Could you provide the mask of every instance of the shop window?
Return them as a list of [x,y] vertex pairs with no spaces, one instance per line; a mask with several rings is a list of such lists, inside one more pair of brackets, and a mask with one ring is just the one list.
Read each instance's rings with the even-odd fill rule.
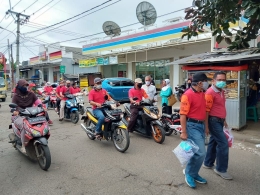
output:
[[127,81],[122,81],[122,86],[134,86],[134,82],[131,80]]

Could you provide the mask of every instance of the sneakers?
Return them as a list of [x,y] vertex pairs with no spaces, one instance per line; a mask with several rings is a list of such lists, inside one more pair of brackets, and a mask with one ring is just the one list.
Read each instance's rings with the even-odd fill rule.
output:
[[204,184],[208,183],[207,182],[207,180],[198,175],[199,176],[194,177],[194,180],[199,183]]
[[206,169],[214,169],[215,167],[215,165],[211,166],[207,166],[204,164],[201,166]]
[[227,173],[228,172],[222,173],[220,172],[215,169],[214,168],[214,172],[218,175],[224,179],[228,180],[232,180],[234,178],[232,176]]
[[26,154],[26,150],[24,146],[23,145],[20,149],[21,152],[25,154]]
[[63,118],[60,118],[59,121],[63,121]]
[[48,122],[49,125],[52,125],[53,123],[50,119]]
[[183,173],[185,176],[185,180],[188,186],[192,188],[195,188],[196,186],[196,185],[195,181],[202,184],[206,184],[207,182],[207,180],[198,175],[199,176],[194,177],[194,178],[187,174],[185,174],[185,169],[183,169]]

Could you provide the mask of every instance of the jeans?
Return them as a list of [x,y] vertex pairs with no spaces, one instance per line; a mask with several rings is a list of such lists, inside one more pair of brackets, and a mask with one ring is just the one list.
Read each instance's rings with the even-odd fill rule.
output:
[[48,109],[48,105],[50,100],[50,96],[48,96],[44,99],[49,101],[45,104],[47,109]]
[[93,112],[95,116],[98,120],[98,122],[96,126],[95,132],[97,133],[101,133],[102,129],[102,125],[104,124],[105,118],[104,113],[103,115],[102,109],[97,108],[93,110]]
[[224,133],[223,130],[224,123],[218,120],[214,117],[209,117],[209,130],[211,135],[207,150],[207,153],[204,164],[207,166],[213,166],[216,159],[216,170],[222,173],[226,173],[228,166],[228,161],[229,151],[228,142]]
[[204,124],[195,123],[191,122],[187,122],[187,131],[188,139],[190,139],[195,142],[194,143],[198,145],[199,149],[197,153],[194,154],[194,155],[189,161],[185,169],[185,174],[189,174],[191,177],[195,177],[198,176],[198,173],[201,167],[204,160],[206,154],[205,143],[205,128]]

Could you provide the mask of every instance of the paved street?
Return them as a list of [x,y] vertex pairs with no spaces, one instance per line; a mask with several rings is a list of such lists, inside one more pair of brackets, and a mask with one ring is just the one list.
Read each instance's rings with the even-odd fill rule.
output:
[[203,195],[214,194],[258,195],[260,191],[260,154],[259,150],[251,150],[256,146],[249,143],[243,145],[239,142],[234,143],[234,148],[230,149],[230,156],[229,171],[234,177],[234,181],[228,181],[224,180],[218,176],[211,170],[201,169],[201,175],[209,181],[207,185],[198,184],[197,190],[190,189],[186,184],[182,172],[182,168],[172,151],[180,142],[179,137],[174,135],[166,138],[165,142],[161,145],[157,144],[151,139],[140,136],[135,133],[130,135],[131,142],[128,150],[123,154],[116,151],[112,142],[101,141],[91,141],[81,129],[80,122],[76,125],[67,121],[59,122],[56,114],[52,110],[48,111],[55,124],[51,127],[51,136],[49,140],[49,146],[52,158],[52,163],[50,169],[46,172],[40,169],[37,163],[31,161],[14,149],[8,142],[7,136],[11,131],[7,129],[10,121],[10,114],[8,106],[10,99],[10,95],[6,103],[1,102],[2,106],[0,110],[0,195],[47,194],[53,195],[62,194],[80,195],[87,194],[118,195],[122,194],[151,195],[167,194],[189,195],[198,194]]

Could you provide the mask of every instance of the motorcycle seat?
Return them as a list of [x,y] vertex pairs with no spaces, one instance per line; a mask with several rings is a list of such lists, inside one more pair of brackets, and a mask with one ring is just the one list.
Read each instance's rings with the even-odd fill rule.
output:
[[180,109],[175,109],[172,111],[179,113]]
[[87,111],[90,113],[92,113],[90,114],[94,116],[93,109],[92,108],[87,108]]

